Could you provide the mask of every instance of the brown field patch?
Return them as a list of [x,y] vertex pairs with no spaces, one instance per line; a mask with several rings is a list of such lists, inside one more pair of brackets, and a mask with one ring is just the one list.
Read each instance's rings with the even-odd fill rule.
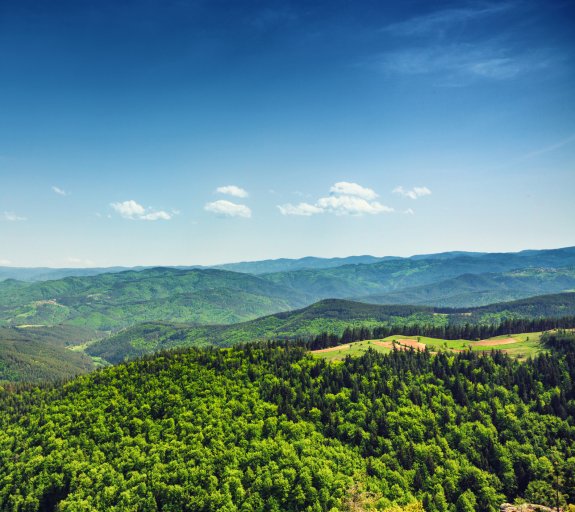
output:
[[491,346],[506,345],[520,342],[520,340],[515,338],[503,338],[505,339],[491,340],[483,340],[476,342],[471,343],[472,346]]
[[372,343],[389,349],[408,350],[412,348],[423,351],[425,350],[426,346],[425,344],[418,342],[414,340],[396,340],[395,346],[392,341],[373,341]]
[[325,349],[321,349],[313,351],[311,351],[312,354],[323,353],[336,351],[349,348],[351,346],[348,344],[344,345],[342,345],[331,347]]
[[415,348],[415,349],[423,351],[426,349],[426,345],[422,343],[412,339],[398,339],[397,342],[398,343],[404,346],[409,347]]
[[372,343],[376,345],[391,349],[393,348],[393,347],[392,343],[388,341],[389,342],[377,341],[373,341]]

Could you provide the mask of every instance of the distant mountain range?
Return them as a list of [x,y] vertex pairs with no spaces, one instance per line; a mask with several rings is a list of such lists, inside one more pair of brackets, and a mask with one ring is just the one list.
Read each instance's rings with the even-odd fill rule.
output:
[[[480,279],[474,285],[471,279],[463,279],[459,282],[443,285],[439,283],[466,275],[490,274],[492,296],[490,300],[496,302],[510,298],[508,288],[510,276],[497,280],[493,274],[508,273],[524,269],[535,269],[529,285],[522,291],[518,290],[514,298],[526,297],[543,293],[573,290],[574,283],[572,270],[575,265],[575,247],[563,249],[512,253],[469,255],[459,255],[422,258],[392,259],[370,264],[347,265],[325,269],[282,272],[262,275],[263,278],[312,296],[317,300],[325,298],[361,298],[370,297],[370,302],[383,301],[388,304],[391,299],[383,295],[393,292],[402,292],[415,287],[437,285],[439,289],[417,290],[413,291],[419,304],[441,304],[441,299],[460,295],[461,289],[467,294],[457,305],[477,305],[476,298],[469,293],[486,291]],[[557,279],[557,274],[540,269],[564,269],[563,281]],[[540,282],[553,281],[548,288],[538,290],[535,284],[538,278]],[[527,281],[527,276],[516,275],[517,282]],[[397,303],[397,294],[392,300]],[[485,304],[485,300],[478,303]]]
[[399,291],[356,297],[359,301],[378,304],[404,304],[452,307],[462,307],[480,306],[501,301],[508,301],[540,294],[553,293],[564,291],[575,291],[575,267],[563,268],[531,268],[502,273],[465,274],[449,279],[426,285],[405,288]]
[[[296,259],[282,258],[256,261],[231,263],[209,266],[194,265],[190,266],[177,266],[167,267],[181,270],[202,269],[212,268],[256,275],[263,274],[304,270],[328,269],[347,265],[370,264],[392,260],[448,260],[460,257],[479,257],[488,255],[490,253],[478,252],[453,251],[433,254],[415,255],[407,258],[393,256],[377,257],[369,255],[329,258],[307,257]],[[154,266],[125,267],[121,266],[110,267],[78,268],[19,267],[0,266],[0,281],[7,279],[13,279],[30,282],[61,279],[67,277],[81,277],[92,276],[105,273],[114,273],[132,270],[136,271],[154,268]],[[549,250],[527,250],[516,253],[499,253],[503,256],[512,255],[520,257],[538,257]],[[556,251],[570,251],[575,248],[556,249]]]
[[[146,321],[192,322],[199,324],[231,324],[308,305],[326,298],[343,298],[381,304],[406,304],[465,307],[476,306],[548,293],[557,293],[575,290],[575,248],[502,254],[476,254],[446,253],[424,257],[380,259],[374,263],[347,263],[372,257],[355,257],[337,260],[346,264],[334,267],[296,270],[255,275],[218,269],[191,269],[157,268],[123,271],[37,282],[24,282],[10,279],[0,282],[0,325],[76,325],[103,331],[113,331]],[[336,259],[322,261],[326,265],[334,265]],[[270,262],[260,262],[260,270]],[[322,262],[312,259],[317,266]]]
[[92,276],[100,274],[120,272],[130,270],[141,270],[147,267],[113,267],[91,268],[59,268],[37,267],[12,267],[0,266],[0,281],[11,279],[28,282],[44,281],[62,279],[66,277],[81,277]]

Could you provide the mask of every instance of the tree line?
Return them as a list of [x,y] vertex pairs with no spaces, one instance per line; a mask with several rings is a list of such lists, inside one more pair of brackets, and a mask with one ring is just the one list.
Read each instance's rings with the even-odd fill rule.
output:
[[531,319],[521,318],[515,319],[507,318],[498,323],[487,323],[483,324],[467,322],[463,323],[452,323],[445,325],[434,325],[417,323],[398,326],[384,324],[371,328],[367,326],[347,326],[341,335],[325,332],[308,339],[301,338],[297,341],[304,344],[311,350],[316,350],[362,340],[385,338],[400,333],[407,336],[422,336],[448,340],[464,339],[469,340],[479,340],[501,335],[509,335],[515,333],[537,332],[571,328],[575,327],[575,315],[556,318],[539,318]]

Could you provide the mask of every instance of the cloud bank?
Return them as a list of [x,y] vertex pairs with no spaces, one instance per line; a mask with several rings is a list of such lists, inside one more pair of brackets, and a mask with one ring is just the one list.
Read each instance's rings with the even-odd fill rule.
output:
[[337,182],[330,189],[330,195],[325,197],[321,197],[313,204],[302,202],[296,205],[289,203],[277,206],[282,215],[311,216],[317,214],[328,213],[338,215],[358,215],[368,214],[372,215],[376,214],[393,212],[393,208],[386,206],[375,200],[378,195],[371,189],[362,186],[356,183],[346,182]]
[[170,220],[173,216],[172,214],[162,210],[156,211],[145,208],[134,200],[127,200],[127,201],[112,203],[110,205],[118,214],[124,218],[132,220],[144,220],[148,221],[165,220]]

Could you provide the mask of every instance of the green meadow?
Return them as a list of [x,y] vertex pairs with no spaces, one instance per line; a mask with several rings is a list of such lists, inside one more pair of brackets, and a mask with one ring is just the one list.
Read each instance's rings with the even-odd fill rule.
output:
[[[421,336],[407,336],[399,334],[379,339],[359,341],[339,346],[312,352],[315,357],[322,358],[329,361],[344,360],[348,355],[353,357],[360,356],[370,349],[380,352],[387,353],[393,350],[394,344],[399,349],[410,349],[406,345],[402,344],[402,340],[412,340],[428,347],[431,352],[445,351],[458,352],[469,350],[481,352],[488,352],[492,350],[500,350],[519,360],[524,360],[545,350],[540,343],[541,332],[514,334],[510,336],[504,335],[491,338],[480,342],[460,339],[456,340],[445,340]],[[486,341],[493,342],[493,344],[485,344]],[[515,340],[507,342],[511,339]]]

